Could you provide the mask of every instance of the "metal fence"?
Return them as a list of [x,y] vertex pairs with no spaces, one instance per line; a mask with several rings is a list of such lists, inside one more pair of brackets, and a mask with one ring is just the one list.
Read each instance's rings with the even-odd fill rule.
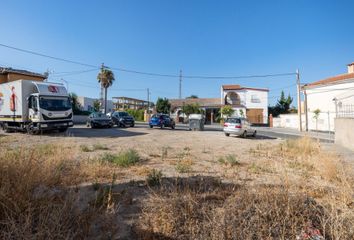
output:
[[337,104],[336,109],[336,117],[339,118],[354,118],[354,104]]

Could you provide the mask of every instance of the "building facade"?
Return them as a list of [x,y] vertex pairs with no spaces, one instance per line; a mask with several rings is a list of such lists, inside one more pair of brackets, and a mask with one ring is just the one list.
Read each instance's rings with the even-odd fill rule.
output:
[[11,68],[0,67],[0,84],[3,83],[10,82],[22,79],[36,81],[43,81],[48,77],[43,74],[36,73],[24,70],[15,69]]
[[[122,96],[124,97],[113,97],[115,100],[114,104],[116,109],[122,110],[127,109],[132,109],[136,110],[141,109],[147,109],[149,102],[144,100],[134,98],[126,97]],[[151,107],[151,102],[150,105]]]
[[[95,101],[99,101],[99,99],[92,98],[80,96],[79,97],[78,95],[77,100],[80,105],[80,110],[85,111],[93,112],[94,110],[94,103]],[[107,100],[107,112],[110,112],[114,110],[114,104],[112,100]]]
[[259,88],[243,87],[239,85],[222,85],[220,91],[220,98],[206,98],[184,99],[170,99],[174,115],[180,115],[183,105],[190,104],[197,104],[203,109],[205,113],[206,121],[210,123],[216,122],[216,118],[219,112],[222,107],[227,105],[231,106],[234,110],[234,116],[247,117],[252,123],[259,124],[268,124],[268,89]]
[[334,119],[337,117],[354,117],[354,63],[348,64],[348,71],[347,73],[328,78],[308,84],[304,85],[302,89],[305,97],[305,116],[306,114],[305,128],[309,130],[328,131],[334,131]]

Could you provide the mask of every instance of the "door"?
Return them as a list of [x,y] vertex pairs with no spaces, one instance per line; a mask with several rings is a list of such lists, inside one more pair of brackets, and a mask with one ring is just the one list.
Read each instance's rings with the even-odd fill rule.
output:
[[249,123],[258,124],[263,124],[263,109],[247,109],[246,112],[247,119],[251,122]]

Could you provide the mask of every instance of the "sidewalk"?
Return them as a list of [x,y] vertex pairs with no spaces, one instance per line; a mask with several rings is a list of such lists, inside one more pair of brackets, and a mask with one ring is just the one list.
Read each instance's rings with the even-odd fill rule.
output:
[[309,136],[309,137],[321,140],[328,142],[334,142],[334,133],[315,132],[313,131],[305,132],[307,131],[301,132],[296,129],[284,128],[280,128],[272,127],[274,128],[266,127],[258,127],[256,128],[263,132],[277,133],[279,134],[288,135],[300,137],[305,136]]

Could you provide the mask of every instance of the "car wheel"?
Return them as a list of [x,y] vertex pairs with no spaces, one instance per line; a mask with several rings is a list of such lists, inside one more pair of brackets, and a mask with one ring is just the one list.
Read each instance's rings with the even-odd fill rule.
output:
[[244,131],[242,135],[243,138],[246,138],[247,136],[247,131]]
[[62,133],[67,131],[69,129],[67,128],[61,128],[57,130]]
[[229,137],[231,135],[229,133],[225,133],[225,136]]
[[256,137],[257,133],[257,131],[254,131],[253,135],[251,136]]
[[164,127],[162,123],[160,126],[160,130],[161,129]]
[[94,122],[93,124],[91,121],[90,126],[91,128],[95,128]]
[[150,128],[154,128],[152,127],[154,126],[150,125],[149,124]]
[[136,124],[131,124],[130,127],[134,127],[135,125]]
[[88,121],[86,124],[87,127],[90,127],[90,123]]

